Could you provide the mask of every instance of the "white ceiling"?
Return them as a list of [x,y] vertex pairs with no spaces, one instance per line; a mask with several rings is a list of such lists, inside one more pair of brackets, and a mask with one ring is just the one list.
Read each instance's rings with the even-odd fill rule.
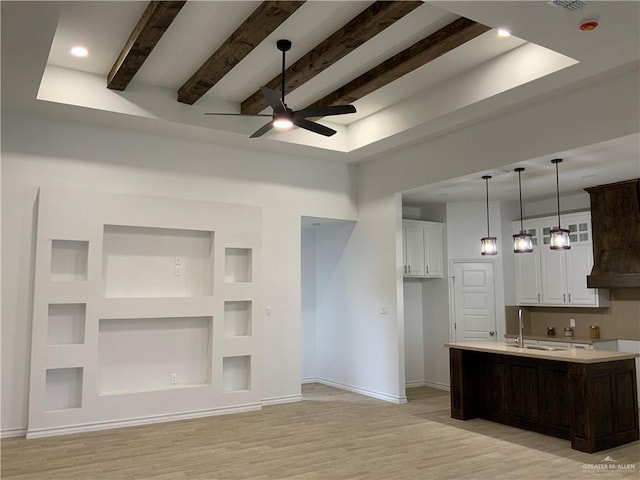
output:
[[518,166],[526,169],[521,173],[523,202],[548,199],[556,196],[556,171],[552,159],[559,158],[563,160],[558,166],[558,177],[561,196],[565,196],[584,193],[584,188],[621,181],[633,178],[640,178],[640,133],[598,144],[592,145],[542,158],[532,159],[495,170],[478,173],[431,185],[403,194],[403,204],[417,206],[426,203],[440,203],[485,200],[486,193],[483,175],[493,176],[488,180],[490,201],[509,201],[518,199],[518,176],[514,169]]
[[[514,36],[504,39],[492,30],[385,87],[355,102],[359,113],[320,121],[339,131],[331,139],[300,130],[271,134],[255,140],[247,136],[263,123],[262,119],[204,116],[206,111],[239,112],[239,102],[279,73],[281,57],[275,46],[276,39],[289,38],[294,44],[287,56],[288,66],[372,3],[356,1],[308,1],[193,106],[177,103],[176,90],[261,2],[253,1],[191,1],[187,3],[124,93],[106,89],[106,75],[148,2],[18,2],[2,1],[2,109],[29,111],[103,125],[335,161],[359,162],[469,123],[495,115],[609,71],[637,61],[640,57],[640,2],[590,1],[582,12],[570,12],[539,1],[457,1],[427,2],[286,97],[292,109],[303,107],[462,15],[493,28],[508,27]],[[585,182],[605,183],[638,171],[638,140],[636,136],[603,146],[587,146],[575,152],[557,152],[565,161],[561,166],[561,186],[566,192],[583,188]],[[483,185],[477,175],[409,194],[408,201],[465,200],[483,193]],[[555,175],[547,158],[524,162],[523,187],[525,194],[541,198],[551,193],[548,175]],[[509,167],[491,182],[491,191],[496,198],[511,198],[518,181]],[[577,25],[585,18],[599,18],[601,25],[593,32],[581,32]],[[84,44],[91,54],[85,59],[72,58],[68,52],[74,44]]]

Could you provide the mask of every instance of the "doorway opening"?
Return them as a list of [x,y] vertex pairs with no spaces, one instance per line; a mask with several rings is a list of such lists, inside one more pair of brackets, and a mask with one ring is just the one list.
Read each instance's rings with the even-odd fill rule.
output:
[[347,270],[346,260],[344,253],[356,222],[345,220],[303,216],[301,223],[301,303],[302,367],[301,384],[322,383],[335,386],[343,382],[346,377],[344,370],[349,352],[349,337],[344,320],[347,302],[347,292],[344,287]]

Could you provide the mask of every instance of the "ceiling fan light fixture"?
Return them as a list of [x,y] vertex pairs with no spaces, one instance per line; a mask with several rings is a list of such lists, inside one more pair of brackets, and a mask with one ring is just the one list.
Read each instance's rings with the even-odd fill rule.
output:
[[279,114],[275,115],[274,114],[273,125],[274,128],[280,130],[287,130],[293,127],[293,122],[290,115],[286,114]]
[[[335,135],[337,131],[324,125],[317,123],[308,118],[348,114],[357,112],[354,105],[333,105],[308,108],[294,111],[286,105],[285,100],[286,75],[285,62],[285,53],[291,49],[291,40],[281,39],[276,42],[277,47],[282,53],[281,84],[281,91],[279,92],[265,86],[261,86],[260,90],[267,103],[272,108],[271,120],[252,134],[250,138],[260,137],[273,129],[284,131],[290,130],[294,126],[328,137]],[[224,113],[205,112],[206,115],[234,115],[257,116],[271,116],[267,114],[248,114],[238,113],[234,114]]]

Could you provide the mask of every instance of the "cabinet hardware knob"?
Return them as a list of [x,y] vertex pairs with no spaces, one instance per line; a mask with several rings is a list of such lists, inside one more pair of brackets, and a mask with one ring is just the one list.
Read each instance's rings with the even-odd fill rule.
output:
[[571,293],[568,294],[569,303],[571,303]]
[[495,331],[491,331],[489,332],[490,336],[494,336],[495,335]]
[[563,303],[566,303],[566,294],[563,293]]

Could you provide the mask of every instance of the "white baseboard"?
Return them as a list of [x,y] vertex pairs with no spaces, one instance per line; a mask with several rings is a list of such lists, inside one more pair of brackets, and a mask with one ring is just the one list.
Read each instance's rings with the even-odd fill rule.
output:
[[403,404],[408,402],[406,396],[397,397],[383,393],[346,384],[318,377],[314,379],[314,383],[320,383],[329,386],[374,398],[397,404]]
[[275,397],[266,398],[261,400],[262,406],[266,406],[282,404],[291,403],[296,402],[304,400],[303,399],[301,394],[296,394],[294,395],[290,395]]
[[306,377],[301,379],[301,384],[320,383],[321,383],[319,379],[316,377]]
[[0,430],[0,438],[22,437],[26,435],[26,429],[24,428],[6,428],[8,429],[4,429]]
[[450,391],[450,385],[434,382],[425,381],[423,386],[425,386],[436,389],[446,391]]
[[409,382],[405,384],[405,388],[409,388],[426,387],[437,389],[439,390],[450,391],[450,387],[449,385],[436,382],[424,381],[415,381],[413,382]]
[[244,405],[227,407],[172,414],[157,415],[145,417],[139,417],[131,419],[99,422],[92,423],[58,427],[51,427],[27,430],[26,437],[28,439],[70,434],[97,431],[118,428],[151,424],[213,416],[227,414],[261,410],[263,404],[248,404]]
[[426,386],[426,385],[425,381],[412,381],[414,382],[409,382],[405,383],[405,388],[413,388],[422,387]]

